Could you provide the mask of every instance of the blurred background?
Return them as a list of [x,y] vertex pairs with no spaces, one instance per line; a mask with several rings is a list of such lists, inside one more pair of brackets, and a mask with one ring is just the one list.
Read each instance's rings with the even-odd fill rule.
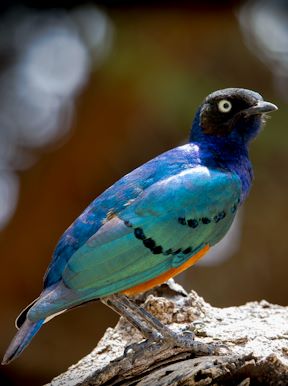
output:
[[[208,93],[223,87],[245,87],[258,91],[268,100],[278,105],[279,109],[252,147],[251,152],[256,178],[252,192],[228,238],[199,264],[180,276],[178,280],[187,290],[194,289],[214,306],[238,305],[248,301],[265,299],[283,305],[287,304],[287,261],[288,133],[288,7],[286,1],[222,1],[220,6],[211,1],[174,1],[82,1],[0,2],[0,245],[1,267],[0,294],[1,304],[0,333],[1,357],[15,332],[14,320],[21,309],[38,296],[42,286],[42,278],[59,237],[70,224],[95,197],[127,172],[158,154],[186,141],[195,110]],[[20,359],[9,366],[0,368],[0,385],[41,385],[91,351],[107,327],[116,324],[117,316],[99,302],[63,315],[44,327]]]

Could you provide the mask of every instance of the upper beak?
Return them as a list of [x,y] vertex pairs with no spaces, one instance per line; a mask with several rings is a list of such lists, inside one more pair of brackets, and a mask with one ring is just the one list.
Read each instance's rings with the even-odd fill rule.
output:
[[278,108],[276,105],[275,105],[269,102],[263,101],[258,101],[257,104],[249,108],[244,110],[243,113],[248,116],[257,114],[261,114],[271,112],[279,109]]

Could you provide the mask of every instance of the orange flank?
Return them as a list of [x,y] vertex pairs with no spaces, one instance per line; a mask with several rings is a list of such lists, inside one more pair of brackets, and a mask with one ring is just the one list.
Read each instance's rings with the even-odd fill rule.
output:
[[149,280],[148,281],[135,286],[125,290],[122,293],[129,296],[138,294],[139,293],[144,292],[154,287],[163,283],[169,279],[179,274],[196,263],[199,259],[205,255],[209,249],[209,246],[205,246],[204,248],[200,250],[197,254],[194,255],[182,265],[176,268],[173,268],[162,274],[153,279]]

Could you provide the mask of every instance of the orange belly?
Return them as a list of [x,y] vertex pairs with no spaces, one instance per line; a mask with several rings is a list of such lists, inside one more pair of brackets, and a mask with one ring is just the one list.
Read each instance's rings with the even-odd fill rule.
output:
[[163,283],[169,279],[179,274],[188,268],[193,265],[202,257],[206,254],[209,249],[209,246],[205,246],[204,248],[200,250],[197,254],[194,255],[182,265],[176,268],[173,268],[162,274],[158,276],[157,277],[135,286],[125,290],[122,293],[129,296],[144,292],[154,287]]

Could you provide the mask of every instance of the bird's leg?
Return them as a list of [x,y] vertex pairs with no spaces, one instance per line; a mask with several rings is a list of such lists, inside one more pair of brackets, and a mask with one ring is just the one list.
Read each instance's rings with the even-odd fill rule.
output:
[[144,308],[135,304],[134,302],[124,295],[119,294],[115,294],[100,300],[115,311],[122,315],[136,328],[140,331],[145,338],[158,342],[160,341],[169,346],[183,347],[191,349],[196,355],[210,354],[215,351],[215,347],[195,341],[193,332],[187,331],[176,333],[162,323]]
[[[158,331],[154,329],[154,331],[145,320],[142,315],[135,311],[134,307],[129,307],[128,303],[122,301],[121,295],[111,295],[101,299],[102,302],[113,310],[120,315],[124,317],[143,335],[146,339],[156,341],[154,342],[159,342],[162,338]],[[135,305],[136,309],[138,307]]]
[[[140,317],[149,325],[154,329],[160,333],[164,341],[168,343],[175,343],[175,345],[180,345],[176,343],[180,336],[162,323],[153,315],[144,308],[135,304],[134,302],[124,295],[117,294],[116,296],[130,309],[136,314]],[[194,334],[190,331],[190,338],[194,339]]]
[[114,311],[128,320],[146,339],[146,340],[139,343],[133,343],[127,346],[124,351],[124,356],[130,353],[130,350],[136,354],[144,352],[142,351],[149,352],[149,348],[153,345],[162,341],[162,337],[158,331],[154,329],[152,329],[138,312],[135,313],[134,307],[128,307],[126,302],[123,302],[121,298],[116,295],[112,295],[101,299],[104,304],[108,306]]

